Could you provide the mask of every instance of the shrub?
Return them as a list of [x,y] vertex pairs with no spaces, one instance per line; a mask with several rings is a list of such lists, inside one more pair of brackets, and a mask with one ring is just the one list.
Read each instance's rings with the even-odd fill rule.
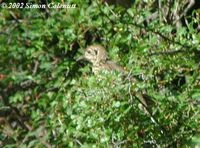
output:
[[[0,40],[1,44],[0,61],[0,109],[1,113],[0,120],[1,124],[0,145],[7,147],[49,147],[53,146],[60,147],[116,147],[120,146],[129,147],[176,147],[189,146],[200,143],[191,140],[199,138],[199,69],[199,44],[198,21],[199,10],[188,9],[186,14],[183,6],[191,6],[186,1],[174,3],[168,6],[169,1],[165,0],[157,7],[154,1],[136,1],[131,5],[120,5],[119,1],[110,5],[104,2],[94,1],[83,1],[75,0],[70,2],[78,5],[73,9],[11,9],[5,8],[1,10],[0,25]],[[128,75],[124,75],[118,72],[102,72],[97,75],[93,74],[89,63],[75,60],[82,54],[85,47],[95,43],[101,44],[106,47],[110,57],[125,67]],[[141,109],[141,101],[144,93],[154,100],[154,105],[147,106],[148,113]],[[153,19],[147,19],[154,13],[160,14]],[[181,19],[174,19],[175,15]],[[161,9],[160,5],[167,6]],[[38,2],[28,1],[34,3]]]

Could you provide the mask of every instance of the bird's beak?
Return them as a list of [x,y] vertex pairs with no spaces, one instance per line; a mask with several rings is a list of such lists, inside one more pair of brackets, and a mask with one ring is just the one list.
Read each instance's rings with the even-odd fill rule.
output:
[[81,56],[77,58],[76,61],[86,60],[87,59],[83,56]]

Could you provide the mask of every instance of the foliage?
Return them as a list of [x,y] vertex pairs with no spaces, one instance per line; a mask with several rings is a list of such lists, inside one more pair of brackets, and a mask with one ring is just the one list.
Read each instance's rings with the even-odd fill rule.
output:
[[[78,5],[73,9],[13,9],[3,8],[0,13],[0,66],[0,124],[0,145],[7,147],[52,147],[77,147],[81,146],[86,147],[116,147],[120,146],[131,147],[173,147],[192,146],[192,139],[199,138],[199,108],[200,86],[199,47],[200,37],[196,25],[199,25],[199,10],[194,10],[185,17],[187,24],[183,23],[181,27],[176,25],[176,20],[169,18],[162,10],[156,19],[146,21],[147,17],[158,10],[154,1],[137,0],[128,8],[118,5],[111,5],[98,1],[85,1],[73,0],[68,2]],[[95,76],[91,71],[89,63],[76,61],[86,46],[95,43],[101,44],[106,47],[110,57],[124,66],[129,74],[137,80],[136,82],[130,81],[129,76],[116,72],[103,72]],[[146,113],[139,107],[141,102],[137,101],[141,96],[133,92],[145,92],[155,100],[156,104],[151,107],[151,115]],[[175,1],[169,10],[170,14],[181,14],[186,3]],[[166,0],[161,5],[168,4]],[[29,1],[36,4],[36,1]]]

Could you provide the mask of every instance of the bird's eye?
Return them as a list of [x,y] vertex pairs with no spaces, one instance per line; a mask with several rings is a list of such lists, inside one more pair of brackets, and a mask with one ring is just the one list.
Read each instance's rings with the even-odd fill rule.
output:
[[96,56],[98,53],[98,51],[96,50],[94,50]]

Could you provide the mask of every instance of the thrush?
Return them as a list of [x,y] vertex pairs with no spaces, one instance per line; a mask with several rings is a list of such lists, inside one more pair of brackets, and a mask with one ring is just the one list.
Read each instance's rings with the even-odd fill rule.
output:
[[[109,59],[109,58],[108,54],[106,50],[103,46],[99,45],[89,45],[85,50],[83,56],[78,59],[79,60],[84,59],[92,63],[92,71],[96,74],[97,74],[101,71],[106,70],[112,71],[113,70],[117,70],[123,72],[126,77],[127,77],[127,73],[122,66],[121,66],[115,62]],[[143,105],[147,107],[147,104],[151,104],[149,103],[153,101],[152,100],[146,93],[142,93],[140,98],[142,98],[143,99],[139,101],[142,101]],[[135,83],[137,81],[132,77],[130,81]]]
[[109,59],[106,49],[103,46],[99,45],[91,45],[89,46],[85,49],[84,54],[83,56],[78,59],[84,59],[92,63],[92,70],[95,74],[99,72],[99,71],[106,70],[115,70],[124,71],[124,68],[123,67],[119,65],[115,62]]
[[[78,60],[84,59],[92,63],[92,71],[96,74],[97,74],[101,71],[106,70],[112,71],[113,70],[117,70],[123,72],[128,78],[129,77],[129,83],[133,83],[131,82],[137,83],[137,82],[134,78],[130,78],[130,74],[128,77],[127,74],[128,75],[124,68],[115,62],[109,59],[108,53],[104,47],[100,45],[91,45],[86,48],[82,57],[78,58]],[[138,107],[146,113],[144,114],[149,114],[152,121],[160,126],[159,122],[153,117],[151,109],[151,106],[156,104],[156,102],[152,97],[147,94],[143,92],[137,92],[133,91],[129,94],[132,96],[133,94],[135,97],[139,102]],[[160,131],[163,133],[163,130]]]

